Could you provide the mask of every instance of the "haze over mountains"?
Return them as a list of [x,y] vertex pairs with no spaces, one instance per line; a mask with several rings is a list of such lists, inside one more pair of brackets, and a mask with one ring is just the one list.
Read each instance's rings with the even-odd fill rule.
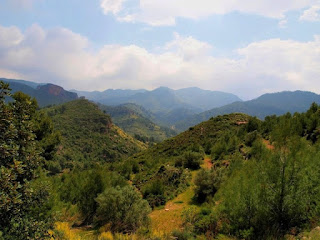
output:
[[179,108],[193,109],[195,111],[203,111],[218,107],[237,101],[242,101],[239,97],[233,94],[217,91],[203,90],[196,87],[175,90],[165,87],[160,87],[150,91],[142,89],[138,90],[133,90],[109,89],[102,92],[96,92],[98,91],[91,92],[72,90],[80,96],[84,96],[88,99],[107,105],[117,105],[127,103],[134,103],[142,106],[148,109],[152,109],[153,112],[159,112],[171,110]]
[[207,120],[212,117],[232,113],[244,113],[253,116],[255,116],[263,120],[266,116],[273,115],[280,115],[284,114],[288,112],[293,113],[306,111],[310,106],[310,104],[314,102],[320,104],[320,95],[311,92],[301,91],[293,91],[295,92],[283,91],[285,92],[273,93],[265,94],[255,99],[248,101],[240,102],[236,102],[217,108],[212,109],[193,116],[189,118],[177,123],[175,127],[181,131],[185,130],[189,127],[200,123]]
[[84,96],[90,100],[98,102],[105,105],[118,105],[128,103],[133,103],[141,106],[150,111],[154,114],[154,119],[158,124],[172,126],[177,122],[196,114],[213,108],[222,106],[237,101],[241,101],[240,98],[233,94],[216,91],[203,90],[199,88],[188,88],[177,90],[173,90],[166,87],[160,87],[152,91],[142,90],[115,90],[109,89],[103,92],[85,92],[75,91],[80,96]]
[[203,121],[205,121],[214,116],[237,112],[244,113],[263,119],[265,116],[306,111],[313,102],[320,103],[320,95],[311,92],[299,91],[291,92],[287,91],[276,93],[271,93],[265,94],[255,99],[247,101],[243,101],[236,95],[224,92],[204,90],[195,87],[176,90],[165,87],[160,87],[151,91],[142,89],[134,90],[109,89],[102,92],[95,91],[91,92],[71,90],[74,92],[66,91],[61,87],[50,84],[40,84],[28,81],[9,79],[1,79],[9,83],[14,92],[21,91],[34,97],[38,100],[39,106],[43,107],[49,105],[59,104],[77,99],[79,96],[83,96],[89,100],[99,103],[101,108],[112,117],[115,123],[132,135],[136,134],[145,139],[151,138],[157,141],[160,141],[168,137],[175,135],[175,131],[180,132]]

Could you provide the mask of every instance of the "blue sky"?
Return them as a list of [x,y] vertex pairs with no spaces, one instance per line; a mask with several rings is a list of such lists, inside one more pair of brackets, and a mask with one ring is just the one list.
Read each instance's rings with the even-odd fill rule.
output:
[[40,82],[50,82],[58,84],[68,89],[91,90],[103,90],[109,88],[142,88],[151,89],[161,86],[167,86],[175,89],[194,86],[214,90],[220,90],[234,93],[245,99],[253,98],[267,92],[302,89],[320,93],[320,1],[314,0],[268,0],[219,1],[215,0],[69,0],[0,0],[0,77],[20,78]]

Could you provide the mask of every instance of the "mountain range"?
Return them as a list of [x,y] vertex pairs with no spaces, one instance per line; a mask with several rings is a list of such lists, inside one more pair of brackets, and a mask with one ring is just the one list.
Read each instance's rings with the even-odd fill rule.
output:
[[10,79],[0,78],[0,80],[9,84],[13,94],[14,92],[21,91],[30,96],[35,98],[37,100],[39,107],[43,107],[51,105],[56,105],[71,101],[77,99],[78,95],[76,93],[67,91],[61,87],[50,83],[46,84],[41,84],[29,81],[21,80]]
[[320,104],[320,95],[311,92],[301,91],[296,91],[292,92],[288,91],[282,92],[265,94],[255,99],[247,101],[241,102],[236,102],[217,108],[212,109],[192,116],[191,117],[179,122],[174,127],[180,131],[185,130],[190,127],[199,123],[207,120],[212,117],[232,113],[244,113],[253,116],[255,116],[263,120],[266,116],[271,115],[280,115],[284,114],[288,112],[292,113],[299,112],[303,112],[307,110],[313,102]]
[[175,123],[193,115],[213,108],[222,106],[237,101],[241,101],[240,98],[233,94],[216,91],[203,90],[195,87],[175,90],[165,87],[160,87],[151,91],[145,90],[115,90],[109,89],[103,92],[87,92],[75,91],[80,96],[84,96],[90,100],[106,105],[118,105],[128,103],[133,103],[141,106],[153,113],[158,124],[170,126],[174,125]]
[[40,107],[59,104],[77,99],[78,95],[100,104],[100,108],[110,115],[115,123],[132,135],[143,139],[160,141],[199,123],[207,120],[215,116],[232,113],[243,113],[263,119],[265,116],[306,111],[313,102],[320,103],[320,95],[311,92],[299,91],[292,92],[288,91],[265,94],[255,99],[243,102],[240,98],[233,94],[216,91],[203,90],[199,88],[186,88],[178,90],[174,90],[166,87],[160,87],[151,91],[142,89],[136,90],[123,90],[119,89],[115,90],[111,89],[101,92],[96,91],[92,92],[84,91],[66,91],[62,87],[51,84],[40,84],[29,81],[10,79],[0,79],[10,83],[10,87],[15,91],[21,91],[37,99]]

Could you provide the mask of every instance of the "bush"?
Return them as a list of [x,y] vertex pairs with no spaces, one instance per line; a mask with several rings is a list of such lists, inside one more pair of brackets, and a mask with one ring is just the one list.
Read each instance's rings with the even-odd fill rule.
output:
[[215,185],[215,183],[214,174],[211,172],[207,170],[201,169],[197,174],[194,182],[196,187],[194,191],[195,191],[195,199],[200,203],[204,202],[207,198],[207,197],[212,196],[216,193],[217,189]]
[[143,196],[149,203],[152,208],[165,204],[166,200],[165,196],[164,195],[165,189],[163,184],[160,180],[156,180],[145,186],[143,190]]
[[189,168],[195,170],[200,168],[200,163],[202,158],[202,154],[195,152],[187,151],[183,156],[184,162],[183,160],[183,165],[185,168]]
[[101,194],[96,198],[98,205],[97,214],[96,212],[95,220],[96,224],[100,226],[108,224],[110,227],[110,231],[114,232],[118,232],[131,233],[136,231],[139,227],[147,225],[149,222],[148,214],[152,211],[147,201],[143,200],[138,192],[131,186],[127,186],[122,188],[118,187],[114,188],[108,188]]

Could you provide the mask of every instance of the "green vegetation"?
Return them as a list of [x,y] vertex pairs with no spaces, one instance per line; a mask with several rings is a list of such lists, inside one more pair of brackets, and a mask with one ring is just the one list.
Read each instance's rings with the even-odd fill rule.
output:
[[37,105],[36,101],[23,93],[17,92],[12,96],[13,100],[10,104],[5,104],[5,98],[10,96],[10,90],[7,83],[0,82],[0,142],[0,239],[43,239],[48,236],[48,229],[52,223],[52,219],[50,215],[50,204],[48,204],[48,189],[44,182],[38,180],[41,173],[40,167],[43,165],[44,161],[53,157],[56,141],[50,141],[50,139],[56,139],[52,130],[45,127],[48,124],[47,119],[42,120],[36,111]]
[[165,127],[159,126],[150,120],[154,116],[141,107],[137,105],[133,104],[123,104],[125,105],[115,106],[116,107],[100,105],[98,106],[106,113],[110,115],[113,121],[117,126],[121,127],[124,131],[132,136],[138,140],[143,142],[153,144],[156,142],[160,142],[177,134],[175,131]]
[[99,110],[98,106],[84,99],[80,99],[66,103],[65,104],[44,109],[47,115],[51,117],[54,126],[56,130],[60,131],[61,135],[61,144],[54,161],[50,163],[49,168],[55,173],[67,168],[72,169],[76,167],[89,168],[97,163],[111,163],[119,160],[145,148],[144,144],[134,139],[126,134],[120,129],[113,124],[110,117]]
[[100,194],[96,200],[99,206],[97,212],[95,221],[101,225],[106,224],[110,224],[109,230],[113,232],[135,232],[140,226],[147,225],[149,220],[148,215],[151,211],[147,201],[141,199],[141,195],[131,186],[127,186],[121,189],[120,187],[114,188],[107,188],[104,192]]
[[[183,133],[175,137],[158,144],[157,145],[137,154],[125,161],[119,167],[119,169],[127,169],[126,175],[133,183],[136,187],[142,191],[144,198],[149,201],[150,206],[154,207],[165,204],[169,200],[173,198],[179,193],[183,191],[189,184],[191,179],[190,170],[200,168],[200,160],[202,160],[206,151],[210,153],[213,146],[226,138],[231,138],[230,135],[234,132],[245,133],[245,130],[237,123],[248,121],[249,117],[243,114],[232,114],[234,115],[223,116],[213,119],[198,125]],[[229,144],[237,144],[231,139]],[[227,149],[235,149],[235,146],[231,146]]]
[[148,148],[144,144],[129,136],[113,124],[109,116],[100,111],[97,105],[83,99],[38,111],[36,101],[19,91],[12,96],[13,101],[8,105],[4,98],[11,95],[8,86],[1,82],[0,95],[0,239],[173,239],[300,239],[308,237],[317,239],[319,235],[320,213],[320,140],[320,106],[314,103],[306,113],[285,114],[279,117],[274,115],[266,117],[264,122],[244,114],[231,114],[216,117],[191,128],[187,131]]

